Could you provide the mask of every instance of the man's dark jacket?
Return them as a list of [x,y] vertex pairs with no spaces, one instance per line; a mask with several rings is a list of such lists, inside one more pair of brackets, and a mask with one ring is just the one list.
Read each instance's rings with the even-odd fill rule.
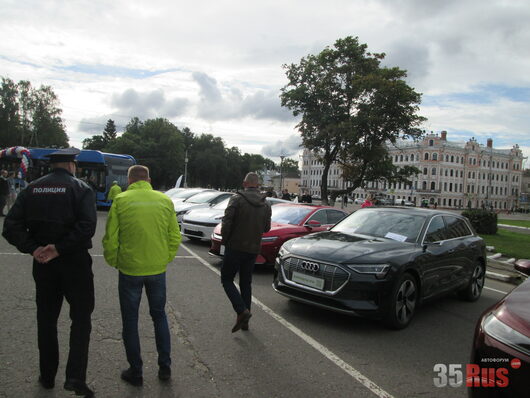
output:
[[223,243],[230,249],[247,253],[256,254],[260,253],[262,234],[270,230],[271,224],[271,209],[264,197],[257,188],[248,188],[241,192],[237,192],[237,194],[232,196],[223,216],[221,232]]
[[15,203],[5,219],[2,235],[21,252],[31,254],[40,246],[54,243],[59,254],[71,253],[80,250],[92,248],[91,239],[95,232],[97,219],[94,193],[87,184],[71,175],[66,169],[56,168],[51,173],[32,182],[27,188],[20,192]]

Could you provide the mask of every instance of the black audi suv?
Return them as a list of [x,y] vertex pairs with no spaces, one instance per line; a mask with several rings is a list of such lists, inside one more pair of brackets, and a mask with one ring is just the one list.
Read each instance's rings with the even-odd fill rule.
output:
[[484,242],[475,232],[466,218],[450,212],[415,208],[365,208],[355,212],[329,230],[290,240],[282,246],[276,259],[273,286],[277,292],[294,300],[343,313],[381,319],[391,328],[400,329],[409,325],[421,301],[454,291],[464,300],[475,301],[480,297],[485,277],[486,256]]

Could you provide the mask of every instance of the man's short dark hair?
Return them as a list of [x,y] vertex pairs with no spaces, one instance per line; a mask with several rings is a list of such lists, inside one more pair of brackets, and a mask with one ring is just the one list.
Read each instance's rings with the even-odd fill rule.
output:
[[149,180],[149,171],[148,167],[141,165],[133,165],[135,166],[131,166],[128,170],[128,178],[134,182],[141,180]]

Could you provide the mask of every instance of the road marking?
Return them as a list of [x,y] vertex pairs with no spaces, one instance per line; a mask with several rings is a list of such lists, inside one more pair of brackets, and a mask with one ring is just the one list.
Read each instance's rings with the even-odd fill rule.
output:
[[490,290],[495,292],[500,293],[505,295],[509,293],[507,292],[491,288],[484,286],[484,289]]
[[[24,256],[26,255],[31,256],[30,254],[22,253],[4,253],[0,252],[0,255],[19,255]],[[196,257],[191,255],[189,256],[182,256],[178,255],[180,256],[175,256],[175,258],[194,259],[196,259]],[[101,254],[90,254],[92,258],[93,257],[103,257],[103,255]]]
[[[286,320],[260,301],[254,296],[252,296],[252,302],[277,321],[295,334],[352,377],[361,384],[367,388],[376,395],[381,398],[393,398],[393,396],[384,390],[357,370],[343,360],[337,355],[301,330]],[[210,264],[182,243],[181,246],[186,250],[196,259],[213,272],[220,276],[220,272]]]

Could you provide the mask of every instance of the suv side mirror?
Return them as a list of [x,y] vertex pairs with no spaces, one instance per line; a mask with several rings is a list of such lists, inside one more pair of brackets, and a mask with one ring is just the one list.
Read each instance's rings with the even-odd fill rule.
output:
[[305,225],[310,228],[316,228],[321,227],[322,224],[319,222],[315,220],[309,220]]

